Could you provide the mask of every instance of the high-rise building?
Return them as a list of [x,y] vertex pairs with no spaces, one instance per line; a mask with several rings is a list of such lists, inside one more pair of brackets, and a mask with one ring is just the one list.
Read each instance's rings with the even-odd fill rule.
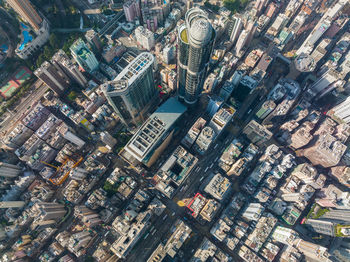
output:
[[320,165],[324,167],[330,167],[335,166],[339,163],[347,148],[347,146],[340,141],[338,141],[335,137],[331,135],[326,133],[326,134],[320,136],[318,140],[311,146],[304,150],[304,156],[311,161],[313,165]]
[[350,97],[347,97],[346,100],[345,100],[336,106],[331,110],[331,113],[336,117],[342,120],[347,123],[350,123]]
[[0,162],[0,177],[14,178],[16,177],[20,174],[22,169],[19,166],[6,163],[2,162]]
[[330,254],[328,253],[328,249],[322,246],[300,239],[295,241],[295,247],[307,257],[312,259],[313,260],[323,262],[330,262],[333,260],[329,259]]
[[250,221],[255,220],[253,221],[258,221],[264,210],[264,207],[259,203],[250,203],[244,211],[242,215],[244,218]]
[[22,208],[25,204],[25,202],[23,201],[3,201],[5,202],[0,202],[0,209],[3,208]]
[[211,127],[207,126],[203,128],[196,141],[195,147],[198,153],[203,154],[207,151],[214,140],[216,136],[216,134],[214,130]]
[[62,69],[55,67],[54,65],[47,61],[46,61],[33,73],[41,80],[51,89],[58,95],[62,95],[67,88],[69,87],[70,83],[68,76],[64,73]]
[[32,5],[29,0],[7,0],[8,4],[20,15],[22,19],[29,23],[34,30],[37,31],[40,29],[43,19],[41,18]]
[[234,16],[228,23],[228,34],[230,38],[231,43],[234,44],[238,38],[242,28],[243,24],[241,18],[237,17],[239,16]]
[[209,126],[213,129],[217,136],[219,136],[225,128],[231,121],[235,113],[235,109],[231,107],[226,104],[224,104],[214,115],[210,121],[209,124]]
[[329,92],[333,90],[338,82],[342,82],[339,80],[341,79],[340,76],[339,72],[333,69],[329,69],[329,70],[325,72],[322,76],[317,79],[310,88],[315,95],[322,94],[326,93],[324,92]]
[[85,37],[88,43],[93,50],[94,51],[101,51],[102,49],[102,44],[98,34],[95,30],[91,29],[86,32]]
[[254,120],[251,120],[245,128],[244,127],[243,133],[250,139],[252,143],[257,144],[262,144],[268,141],[273,135],[265,126],[261,125]]
[[75,63],[73,63],[62,49],[61,49],[55,53],[51,60],[51,62],[57,69],[58,70],[62,69],[68,76],[69,78],[78,84],[82,87],[85,87],[88,81],[79,69],[78,65]]
[[67,212],[62,204],[46,202],[37,202],[32,208],[32,216],[36,218],[36,220],[46,221],[47,220],[56,220],[56,221],[62,218],[66,213]]
[[85,43],[81,38],[77,39],[70,48],[72,55],[79,65],[85,70],[89,72],[93,72],[94,71],[98,68],[99,64],[94,54],[89,49]]
[[157,30],[159,26],[163,24],[166,18],[170,12],[170,1],[164,0],[141,0],[141,11],[143,23],[143,25],[153,32]]
[[131,22],[135,20],[136,18],[140,18],[141,17],[140,2],[139,0],[128,0],[130,1],[126,1],[123,5],[123,8],[126,20],[129,22]]
[[175,132],[177,125],[180,120],[182,115],[186,110],[187,108],[174,98],[170,98],[155,111],[139,129],[120,153],[123,158],[129,162],[134,164],[138,163],[142,163],[148,167],[154,164],[155,162],[170,142]]
[[235,53],[236,55],[240,55],[240,53],[247,42],[249,34],[249,32],[247,30],[243,29],[237,40],[237,42],[235,48]]
[[109,103],[123,122],[127,125],[132,123],[138,125],[147,118],[147,115],[150,111],[157,100],[157,93],[154,82],[153,73],[154,56],[151,53],[145,52],[139,55],[112,81],[103,84],[102,88]]
[[137,42],[139,42],[142,47],[149,51],[155,46],[155,42],[154,33],[148,29],[142,26],[138,26],[135,30],[135,35]]
[[179,38],[178,65],[179,70],[178,72],[179,78],[178,87],[180,100],[184,100],[188,104],[195,104],[202,90],[206,75],[216,35],[216,33],[209,21],[207,13],[198,8],[193,8],[188,10],[185,17],[186,23],[178,30]]
[[106,131],[100,133],[101,141],[107,145],[112,148],[117,144],[117,140],[113,137]]

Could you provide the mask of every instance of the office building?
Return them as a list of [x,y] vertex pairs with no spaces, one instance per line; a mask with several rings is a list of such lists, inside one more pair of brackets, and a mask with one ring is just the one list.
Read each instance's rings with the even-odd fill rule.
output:
[[318,233],[331,236],[335,236],[334,224],[330,221],[327,221],[319,219],[307,219],[305,223],[307,225],[314,231]]
[[293,245],[294,241],[300,238],[297,232],[290,228],[279,226],[277,226],[273,232],[272,237],[272,239],[283,244],[288,245]]
[[40,28],[43,21],[43,20],[32,5],[29,0],[6,0],[9,5],[18,13],[23,20],[29,23],[32,28],[37,32]]
[[259,220],[264,210],[264,207],[259,203],[250,203],[244,211],[243,210],[242,217],[244,218],[248,220],[249,221],[253,221],[251,220],[257,221]]
[[327,212],[320,217],[316,219],[310,218],[306,220],[305,224],[309,226],[312,230],[318,233],[334,237],[350,237],[350,233],[349,229],[350,225],[350,210],[337,210],[331,209],[333,210],[324,210]]
[[339,163],[347,148],[347,146],[330,134],[321,134],[315,144],[305,149],[303,155],[310,160],[313,165],[320,165],[324,167],[330,167],[335,166]]
[[128,126],[131,124],[140,125],[147,117],[147,115],[153,107],[158,98],[154,82],[153,73],[154,56],[150,53],[144,52],[139,55],[113,80],[102,85],[102,89],[108,101],[123,123]]
[[222,201],[229,193],[231,189],[231,182],[225,177],[223,177],[220,173],[216,173],[218,174],[212,176],[212,178],[209,182],[204,188],[204,192],[210,195],[214,198],[220,201]]
[[73,57],[80,66],[86,71],[90,73],[94,71],[98,68],[99,64],[95,56],[89,49],[85,43],[81,38],[77,39],[70,48]]
[[[223,105],[224,104],[224,100],[223,98],[219,96],[213,95],[214,96],[210,96],[210,99],[207,106],[206,111],[209,115],[211,117],[213,117]],[[220,94],[224,96],[226,93],[227,95],[226,91],[221,92],[221,90],[220,89]]]
[[94,52],[95,51],[100,52],[102,49],[102,44],[98,34],[94,29],[90,29],[92,30],[88,30],[85,34],[85,37],[88,43]]
[[331,109],[331,113],[337,118],[340,119],[346,123],[350,123],[350,97],[347,97],[344,101],[339,104]]
[[259,119],[263,119],[265,118],[275,109],[276,105],[272,100],[267,100],[261,107],[256,114],[256,115]]
[[[342,209],[337,212],[332,213],[334,219],[336,214],[342,216],[346,214],[346,211],[342,214],[341,212],[350,208],[350,193],[346,191],[343,191],[338,188],[335,185],[331,184],[327,186],[329,187],[322,188],[318,194],[317,193],[316,203],[322,207]],[[328,218],[330,217],[324,216]]]
[[66,54],[61,48],[60,50],[56,52],[53,56],[51,60],[51,63],[55,66],[58,71],[63,70],[70,79],[76,83],[81,87],[85,87],[86,86],[88,81],[79,69],[78,65],[70,60]]
[[171,228],[172,235],[169,238],[165,244],[161,243],[159,245],[148,259],[147,262],[160,262],[164,260],[167,255],[173,258],[174,258],[177,253],[186,240],[187,239],[189,238],[192,231],[190,227],[180,220],[178,219],[175,223]]
[[187,147],[188,148],[190,148],[195,142],[201,131],[204,127],[207,121],[202,118],[198,118],[197,120],[189,130],[185,137],[182,139],[181,143]]
[[161,167],[153,177],[154,184],[156,182],[155,188],[170,198],[172,198],[174,193],[176,192],[176,188],[179,188],[187,178],[193,169],[196,164],[198,159],[191,154],[186,151],[182,146],[178,146],[172,154],[168,159]]
[[242,34],[240,34],[235,46],[235,52],[236,56],[240,56],[241,54],[241,52],[244,46],[246,46],[247,40],[248,40],[249,32],[247,30],[243,29],[241,33]]
[[31,216],[35,218],[35,220],[43,221],[50,220],[55,220],[57,221],[61,219],[66,213],[67,212],[62,204],[46,202],[38,202],[33,205],[31,212]]
[[0,162],[0,177],[12,178],[16,178],[21,172],[23,170],[19,166],[2,162]]
[[101,132],[100,135],[101,141],[111,148],[112,148],[117,144],[117,140],[113,137],[111,136],[109,132],[105,131],[106,132]]
[[296,241],[295,246],[301,253],[302,253],[307,257],[320,262],[330,262],[333,261],[329,258],[330,254],[328,253],[328,249],[322,246],[300,239]]
[[227,27],[229,37],[232,44],[235,44],[236,40],[237,40],[242,29],[243,24],[241,18],[237,17],[239,16],[234,16],[231,21],[230,19],[228,22],[228,29]]
[[330,69],[327,71],[321,76],[311,85],[310,89],[315,95],[328,93],[329,92],[336,88],[338,84],[341,84],[340,81],[341,78],[339,72],[333,69]]
[[265,126],[261,125],[254,120],[251,120],[248,124],[243,130],[243,133],[250,139],[252,143],[257,144],[262,144],[268,141],[272,136],[273,135]]
[[175,127],[182,115],[186,111],[186,107],[177,101],[176,98],[170,98],[156,110],[137,131],[124,148],[124,149],[120,154],[125,160],[131,163],[142,163],[148,167],[154,164],[160,155],[170,142],[175,132]]
[[198,153],[203,154],[207,151],[212,143],[215,139],[216,138],[216,134],[214,130],[209,126],[207,126],[203,128],[198,137],[195,144],[195,148]]
[[185,24],[179,28],[178,33],[179,44],[178,59],[178,75],[179,79],[178,81],[179,99],[184,101],[188,104],[195,104],[202,90],[207,73],[207,71],[216,35],[216,33],[209,21],[207,14],[202,10],[198,8],[193,8],[188,10],[185,17]]
[[148,29],[142,26],[138,26],[135,30],[134,35],[135,33],[136,40],[142,47],[143,48],[149,51],[154,48],[155,44],[155,42],[154,33]]
[[140,2],[139,0],[129,0],[125,2],[124,1],[123,8],[126,20],[129,22],[133,22],[134,20],[139,18],[141,17]]
[[54,66],[54,65],[47,61],[46,61],[33,73],[41,80],[52,90],[58,95],[62,95],[66,89],[70,87],[70,82],[68,77],[63,70]]
[[225,128],[231,121],[235,113],[235,109],[225,104],[214,114],[214,115],[210,121],[209,124],[209,126],[213,129],[218,137]]

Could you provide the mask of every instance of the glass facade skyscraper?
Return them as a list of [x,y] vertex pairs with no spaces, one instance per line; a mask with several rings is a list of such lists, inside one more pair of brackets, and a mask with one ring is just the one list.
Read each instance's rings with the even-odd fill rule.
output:
[[206,12],[198,8],[193,8],[188,10],[185,17],[185,24],[180,27],[178,31],[179,46],[178,59],[178,72],[179,80],[178,82],[179,98],[188,104],[195,104],[202,90],[208,67],[216,35],[216,33],[209,20]]
[[109,103],[124,123],[128,126],[131,124],[140,125],[147,118],[147,114],[156,102],[158,97],[154,82],[153,71],[154,57],[151,53],[145,52],[139,55],[112,81],[103,84],[102,89]]

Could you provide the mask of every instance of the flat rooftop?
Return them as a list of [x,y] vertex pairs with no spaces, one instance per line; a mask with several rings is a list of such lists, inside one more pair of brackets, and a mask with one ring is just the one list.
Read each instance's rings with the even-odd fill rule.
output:
[[139,129],[126,146],[124,150],[131,151],[136,159],[140,161],[148,154],[157,143],[176,121],[187,109],[186,107],[179,102],[175,97],[170,98],[155,111]]
[[120,80],[124,80],[128,82],[128,85],[130,85],[136,80],[138,76],[146,71],[149,67],[153,65],[154,61],[154,57],[151,53],[147,52],[143,52],[135,58],[132,62],[127,65],[122,71],[114,80],[115,81]]

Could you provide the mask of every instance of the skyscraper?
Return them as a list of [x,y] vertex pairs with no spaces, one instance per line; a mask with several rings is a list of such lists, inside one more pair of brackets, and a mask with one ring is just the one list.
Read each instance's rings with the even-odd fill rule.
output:
[[336,106],[331,110],[331,113],[338,118],[347,123],[350,123],[350,97],[347,97],[345,100]]
[[51,62],[57,69],[58,70],[62,69],[67,75],[69,78],[78,84],[82,87],[85,87],[88,81],[87,80],[83,74],[79,70],[79,68],[77,64],[72,62],[68,57],[65,52],[61,49],[55,53],[51,60]]
[[231,19],[233,20],[229,20],[228,25],[228,34],[230,38],[231,43],[234,44],[238,38],[240,33],[242,29],[242,21],[240,17],[236,16],[235,16]]
[[23,201],[2,201],[4,202],[0,202],[0,209],[5,208],[3,209],[8,208],[22,208],[25,204],[25,202]]
[[59,68],[57,68],[52,64],[47,61],[45,61],[34,73],[37,77],[43,81],[46,85],[56,93],[61,96],[65,90],[69,87],[70,83],[68,76]]
[[179,91],[179,96],[180,100],[184,100],[187,104],[195,104],[201,92],[207,72],[209,62],[215,39],[216,33],[209,21],[207,13],[199,8],[193,8],[188,10],[185,17],[185,24],[179,30],[179,50],[178,55],[179,81],[178,85]]
[[154,82],[153,73],[154,56],[150,53],[144,52],[139,55],[112,81],[103,84],[102,89],[109,103],[123,122],[127,125],[132,124],[139,125],[147,118],[147,114],[154,104],[157,99],[157,94]]
[[22,168],[16,165],[8,164],[9,163],[0,162],[0,175],[1,177],[14,178],[18,176],[21,172]]
[[138,0],[128,0],[123,4],[123,8],[126,20],[129,22],[132,22],[136,19],[134,18],[139,18],[141,15],[140,5],[140,1]]
[[79,65],[85,70],[89,72],[95,71],[98,68],[99,64],[93,52],[91,52],[85,43],[80,37],[78,40],[74,42],[72,46],[70,48],[72,55]]
[[7,0],[8,4],[20,15],[22,19],[29,23],[34,30],[37,31],[40,29],[40,26],[43,20],[36,11],[31,4],[29,0]]
[[[155,32],[161,24],[163,24],[166,18],[170,12],[170,1],[166,0],[141,0],[141,11],[142,15],[143,25],[153,32]],[[137,6],[135,10],[137,14]]]

